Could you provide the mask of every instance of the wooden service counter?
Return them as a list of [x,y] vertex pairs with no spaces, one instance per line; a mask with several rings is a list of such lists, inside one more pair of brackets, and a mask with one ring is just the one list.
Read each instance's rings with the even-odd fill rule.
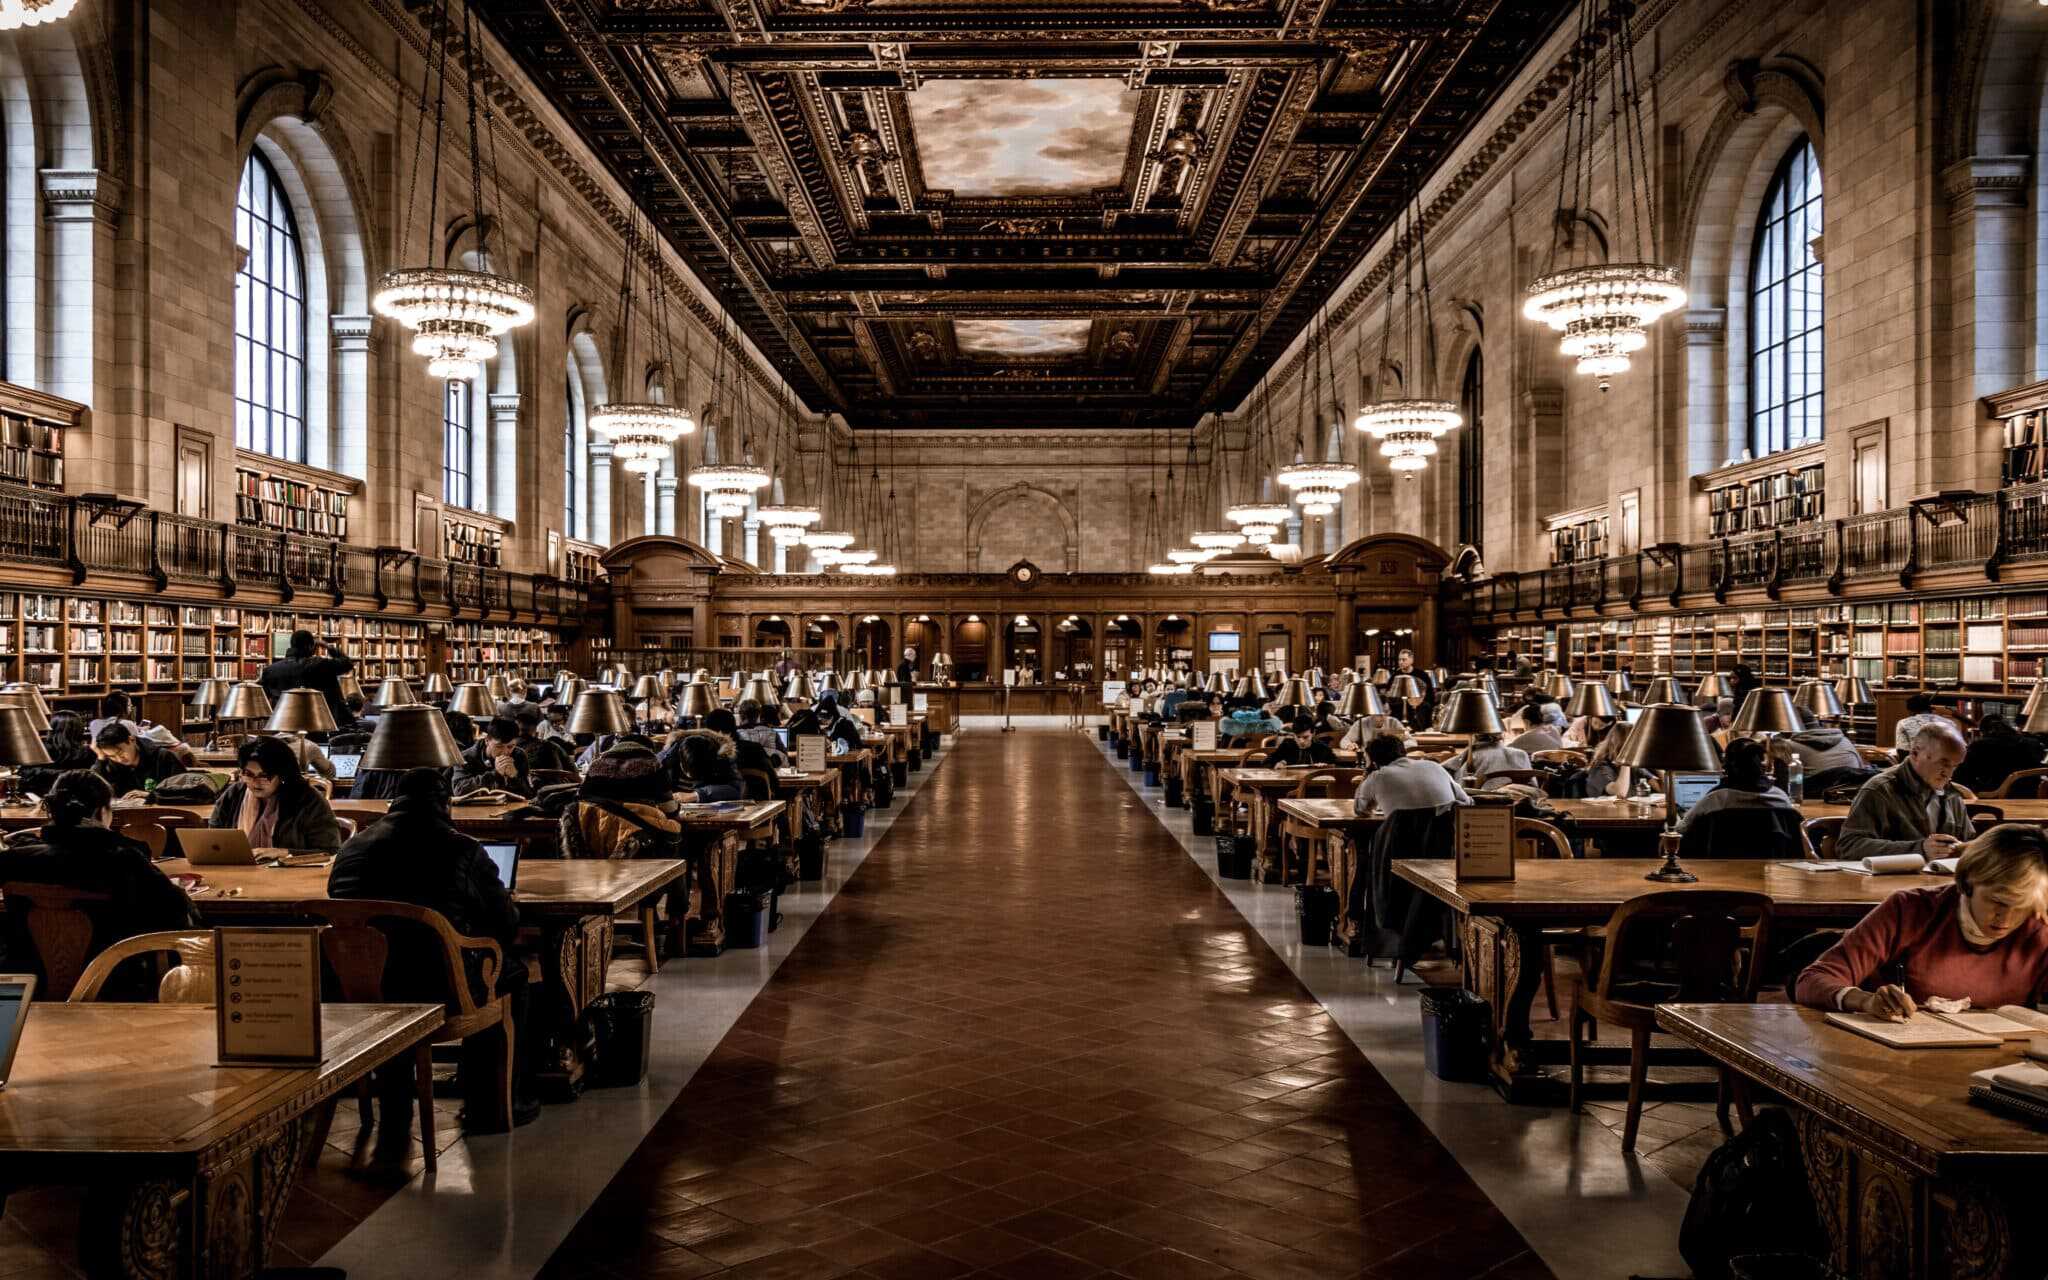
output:
[[[1071,686],[1063,684],[1028,684],[1011,687],[1009,713],[1013,716],[1064,716],[1071,715],[1077,696],[1086,697],[1085,692],[1077,695],[1076,690],[1085,690],[1089,686]],[[1003,715],[1005,686],[998,682],[954,685],[950,691],[956,699],[958,714],[996,716]]]

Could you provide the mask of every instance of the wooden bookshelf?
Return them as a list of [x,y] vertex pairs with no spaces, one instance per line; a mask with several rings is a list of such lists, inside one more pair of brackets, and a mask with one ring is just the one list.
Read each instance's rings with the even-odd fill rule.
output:
[[501,673],[529,680],[550,680],[565,664],[565,649],[559,634],[537,627],[509,624],[461,622],[447,624],[442,638],[446,647],[445,672],[451,682],[480,681]]
[[1602,509],[1597,511],[1574,512],[1550,517],[1546,522],[1551,540],[1553,566],[1596,560],[1607,554],[1610,524],[1608,512]]
[[1721,538],[1824,519],[1824,466],[1818,459],[1739,478],[1707,487],[1710,537]]
[[64,488],[64,438],[67,431],[83,425],[89,412],[84,405],[19,386],[0,384],[0,480],[45,490],[60,491]]
[[235,516],[237,524],[341,541],[348,539],[350,492],[291,476],[238,464],[236,471]]
[[454,516],[451,510],[443,513],[443,530],[445,557],[450,563],[489,568],[502,567],[504,532],[500,527],[464,521]]

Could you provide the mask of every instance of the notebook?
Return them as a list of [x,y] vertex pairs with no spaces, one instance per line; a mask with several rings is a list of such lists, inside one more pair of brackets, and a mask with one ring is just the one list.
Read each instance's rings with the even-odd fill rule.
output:
[[1986,1069],[1971,1074],[1973,1084],[1983,1086],[2001,1094],[2020,1098],[2035,1103],[2048,1104],[2048,1068],[2029,1062],[2019,1062]]
[[482,846],[484,852],[496,867],[501,882],[509,892],[515,889],[520,856],[520,845],[515,842],[505,843],[487,843]]
[[4,1087],[9,1076],[36,985],[36,977],[31,974],[0,974],[0,1089]]
[[1969,1029],[1950,1020],[1958,1015],[1937,1015],[1922,1011],[1901,1022],[1870,1014],[1846,1012],[1830,1012],[1825,1015],[1826,1022],[1891,1047],[1904,1049],[1961,1047],[1978,1048],[1995,1048],[2003,1043],[2003,1037]]

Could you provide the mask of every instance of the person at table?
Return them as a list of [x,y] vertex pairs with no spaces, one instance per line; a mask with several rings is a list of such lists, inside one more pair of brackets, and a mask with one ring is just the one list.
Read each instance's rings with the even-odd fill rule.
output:
[[519,727],[506,717],[493,717],[475,743],[464,752],[462,762],[455,767],[452,788],[454,795],[462,795],[475,790],[492,789],[530,797],[533,791],[525,756],[521,753]]
[[1955,726],[1955,721],[1935,711],[1932,698],[1924,693],[1915,693],[1908,696],[1905,702],[1906,715],[1895,724],[1893,750],[1901,755],[1911,751],[1911,743],[1920,730],[1931,724],[1943,723]]
[[1590,750],[1598,744],[1615,722],[1614,718],[1598,716],[1582,716],[1571,720],[1561,736],[1566,749]]
[[1190,696],[1188,689],[1181,687],[1173,687],[1167,689],[1159,700],[1159,713],[1162,720],[1169,722],[1177,722],[1179,715],[1179,708],[1185,704]]
[[539,736],[558,743],[573,754],[574,738],[568,727],[571,708],[557,700],[543,703],[543,718],[537,729]]
[[1630,726],[1619,720],[1608,720],[1592,744],[1593,749],[1584,775],[1584,793],[1590,799],[1604,796],[1625,797],[1632,783],[1631,771],[1619,758],[1628,738]]
[[679,799],[687,792],[689,800],[700,803],[715,803],[742,800],[744,788],[735,763],[733,739],[709,729],[680,730],[657,757],[669,772]]
[[326,797],[309,783],[290,744],[276,737],[256,737],[244,742],[237,751],[238,777],[218,797],[208,823],[214,829],[238,828],[248,836],[251,847],[334,853],[341,845],[340,827]]
[[1959,846],[1977,834],[1962,798],[1950,785],[1966,749],[1959,728],[1943,718],[1925,725],[1912,739],[1907,760],[1877,774],[1860,788],[1837,839],[1838,858],[1852,861],[1883,856],[1916,853],[1931,859],[1956,856]]
[[311,631],[302,629],[291,634],[286,657],[266,665],[260,676],[260,683],[274,704],[285,691],[294,688],[309,688],[320,692],[339,728],[346,729],[354,726],[355,716],[340,691],[339,677],[354,671],[354,661],[338,649],[320,642]]
[[573,773],[575,765],[572,753],[556,740],[542,736],[540,730],[545,717],[538,707],[529,704],[513,718],[519,732],[517,746],[529,770],[542,769]]
[[1531,727],[1507,744],[1514,749],[1527,753],[1539,751],[1560,750],[1564,748],[1563,734],[1567,721],[1562,707],[1553,699],[1524,709],[1524,719]]
[[1417,745],[1410,730],[1404,723],[1391,715],[1367,714],[1352,722],[1338,744],[1342,750],[1359,752],[1376,736],[1391,735],[1401,739],[1406,749],[1412,749]]
[[1872,774],[1855,745],[1840,728],[1816,724],[1799,732],[1776,735],[1771,744],[1774,758],[1800,760],[1806,794],[1817,796],[1838,785],[1860,785]]
[[1508,770],[1526,770],[1534,767],[1527,753],[1504,744],[1502,735],[1497,733],[1481,733],[1474,735],[1468,748],[1444,762],[1445,769],[1462,782],[1476,782],[1481,790],[1493,790],[1508,783],[1506,778],[1489,780],[1489,775]]
[[767,709],[754,699],[742,699],[735,705],[735,738],[754,743],[772,758],[781,758],[784,754],[781,739],[773,725],[767,721]]
[[524,680],[515,679],[508,682],[508,696],[496,704],[496,715],[517,721],[522,712],[530,708],[536,712],[540,710],[539,705],[530,700],[528,686]]
[[105,780],[117,797],[133,792],[152,790],[155,784],[186,770],[188,766],[177,752],[133,733],[123,724],[116,722],[105,725],[92,741],[97,760],[92,770]]
[[[87,960],[118,941],[144,933],[196,928],[200,921],[187,895],[154,865],[147,845],[111,831],[113,791],[99,775],[74,769],[58,776],[45,799],[50,819],[36,834],[0,851],[0,883],[16,882],[49,885],[106,895],[111,901],[86,908],[94,928]],[[4,912],[8,967],[35,968],[36,950],[21,912]],[[156,987],[152,974],[145,991],[122,991],[115,999],[149,999]]]
[[1418,668],[1413,650],[1403,648],[1397,654],[1397,674],[1411,675],[1422,685],[1423,697],[1408,708],[1408,722],[1412,725],[1426,726],[1433,722],[1437,690],[1436,680],[1429,670]]
[[1799,975],[1792,992],[1797,1002],[1808,1007],[1905,1018],[1930,997],[1968,998],[1973,1007],[1992,1009],[2008,1004],[2033,1006],[2048,985],[2048,922],[2041,913],[2048,898],[2048,835],[2034,825],[2001,824],[1972,839],[1960,854],[1952,884],[1896,890]]
[[1800,809],[1771,781],[1765,743],[1751,737],[1733,740],[1724,753],[1721,782],[1691,807],[1678,824],[1682,837],[1681,855],[1688,858],[1768,857],[1801,859],[1806,856]]
[[2000,788],[2014,772],[2041,766],[2048,753],[2038,737],[2021,733],[2002,715],[1993,714],[1982,717],[1977,737],[1969,742],[1962,764],[1956,770],[1955,781],[1980,796]]
[[[459,935],[496,940],[505,951],[494,993],[482,987],[481,954],[463,954],[474,999],[507,995],[514,1036],[514,1123],[522,1125],[539,1114],[531,1067],[532,1045],[524,1036],[530,1002],[525,966],[514,953],[520,920],[515,901],[480,844],[457,828],[450,817],[450,788],[446,769],[421,768],[403,771],[386,815],[361,829],[341,848],[329,873],[328,895],[336,899],[404,902],[438,912]],[[379,1165],[404,1161],[412,1130],[413,1070],[407,1061],[379,1071],[376,1077],[381,1106],[372,1160]]]
[[910,686],[916,682],[917,672],[917,650],[913,647],[905,647],[902,652],[902,659],[896,670],[897,682],[905,686]]
[[1288,736],[1268,752],[1267,764],[1271,767],[1322,765],[1335,766],[1338,762],[1328,740],[1315,738],[1315,725],[1312,719],[1304,715],[1296,718],[1289,728]]
[[1400,811],[1428,809],[1442,814],[1454,806],[1472,804],[1471,796],[1443,766],[1421,755],[1408,755],[1400,739],[1388,733],[1369,740],[1364,751],[1373,769],[1363,778],[1354,797],[1354,811],[1361,816],[1371,814],[1376,807],[1388,816]]
[[850,754],[863,749],[863,724],[840,706],[836,695],[827,692],[818,699],[813,708],[816,714],[817,730],[830,740],[830,752],[835,755]]
[[788,763],[774,730],[759,724],[760,706],[749,699],[743,699],[731,710],[720,708],[705,717],[704,728],[725,735],[734,743],[734,760],[739,769],[772,772]]
[[1730,672],[1727,679],[1731,699],[1738,714],[1751,692],[1761,687],[1761,681],[1752,667],[1745,663],[1737,663]]
[[22,766],[18,770],[19,790],[45,796],[63,773],[75,770],[91,771],[98,759],[86,732],[84,719],[76,712],[58,711],[50,715],[50,726],[42,738],[51,763],[45,765]]
[[144,726],[133,719],[133,706],[128,694],[119,690],[113,690],[103,697],[100,706],[100,715],[87,724],[85,732],[88,739],[96,738],[100,729],[111,723],[120,723],[138,737],[144,736]]

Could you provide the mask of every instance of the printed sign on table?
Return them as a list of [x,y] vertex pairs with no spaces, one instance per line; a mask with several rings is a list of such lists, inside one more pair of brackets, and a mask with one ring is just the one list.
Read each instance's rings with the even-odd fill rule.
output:
[[320,928],[218,928],[213,931],[216,962],[217,1061],[221,1065],[317,1065],[322,1059]]

